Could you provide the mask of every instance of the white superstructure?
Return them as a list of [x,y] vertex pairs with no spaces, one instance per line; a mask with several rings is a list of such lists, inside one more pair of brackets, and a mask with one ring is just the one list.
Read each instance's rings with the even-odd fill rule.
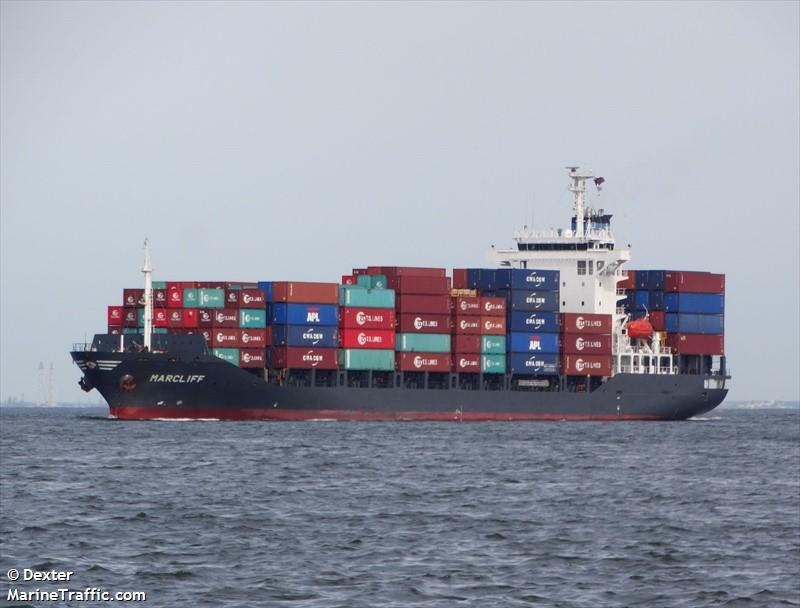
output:
[[570,183],[568,190],[574,194],[572,224],[569,228],[537,232],[525,227],[514,234],[515,249],[490,249],[489,260],[502,267],[556,270],[560,271],[560,312],[614,315],[614,337],[615,371],[630,373],[675,373],[670,350],[659,345],[657,338],[650,343],[631,344],[625,330],[628,318],[618,305],[625,295],[616,285],[628,275],[622,266],[631,259],[631,249],[617,248],[610,226],[611,215],[600,209],[594,209],[586,204],[586,181],[592,179],[598,190],[605,180],[577,167],[568,167]]

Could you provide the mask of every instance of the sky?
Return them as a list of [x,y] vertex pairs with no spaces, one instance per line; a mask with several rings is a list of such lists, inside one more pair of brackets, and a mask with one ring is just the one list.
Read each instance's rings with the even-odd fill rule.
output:
[[38,365],[53,363],[56,400],[86,401],[68,354],[71,345],[106,329],[106,305],[121,303],[122,288],[141,286],[142,240],[150,237],[156,280],[336,280],[352,268],[368,265],[484,266],[489,245],[510,246],[513,231],[533,221],[538,228],[565,227],[572,209],[564,166],[578,164],[606,178],[601,204],[613,213],[617,241],[632,245],[632,267],[715,271],[727,274],[726,351],[734,377],[729,400],[799,399],[800,227],[800,16],[797,2],[663,3],[423,3],[5,2],[0,6],[0,397],[41,398]]

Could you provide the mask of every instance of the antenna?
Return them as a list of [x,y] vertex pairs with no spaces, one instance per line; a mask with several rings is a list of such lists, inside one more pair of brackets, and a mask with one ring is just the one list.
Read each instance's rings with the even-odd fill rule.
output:
[[585,181],[594,177],[591,171],[584,172],[580,172],[580,168],[576,166],[567,166],[571,183],[568,190],[574,194],[574,208],[576,219],[576,236],[583,239],[585,235],[584,221],[585,209],[585,203],[584,199],[585,191]]
[[145,276],[144,298],[145,302],[144,313],[144,347],[147,351],[151,351],[153,310],[152,277],[152,270],[149,246],[149,239],[145,238],[144,245],[144,262],[142,271]]

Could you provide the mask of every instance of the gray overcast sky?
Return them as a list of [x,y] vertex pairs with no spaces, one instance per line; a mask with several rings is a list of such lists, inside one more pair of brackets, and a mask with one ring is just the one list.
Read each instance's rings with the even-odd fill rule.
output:
[[151,237],[157,280],[336,279],[355,265],[390,264],[458,266],[483,265],[489,244],[508,245],[513,231],[534,216],[538,227],[563,226],[570,212],[564,166],[576,162],[607,178],[601,202],[614,213],[618,240],[633,245],[633,268],[703,269],[727,273],[726,348],[735,377],[731,399],[798,399],[799,162],[798,2],[721,3],[419,3],[288,4],[2,2],[1,117],[2,282],[0,396],[38,397],[38,362],[55,363],[58,400],[83,399],[67,353],[72,342],[105,328],[105,305],[121,302],[121,288],[141,285],[141,240]]

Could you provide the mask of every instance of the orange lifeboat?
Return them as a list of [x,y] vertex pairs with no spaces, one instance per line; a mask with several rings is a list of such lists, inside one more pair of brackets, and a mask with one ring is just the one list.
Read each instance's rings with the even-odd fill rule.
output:
[[647,319],[638,319],[628,323],[627,330],[628,336],[632,339],[646,339],[651,337],[654,332],[653,326],[651,324]]

